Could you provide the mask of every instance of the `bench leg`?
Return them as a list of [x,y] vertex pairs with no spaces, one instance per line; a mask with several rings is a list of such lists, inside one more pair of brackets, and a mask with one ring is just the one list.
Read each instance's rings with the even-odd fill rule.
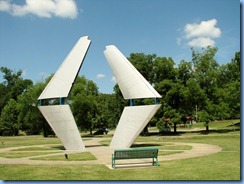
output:
[[115,160],[112,154],[112,168],[115,168]]
[[112,158],[112,168],[115,168],[115,160],[116,159]]
[[112,168],[116,167],[115,166],[113,158],[112,161]]
[[156,163],[153,157],[153,167],[154,165],[158,166],[158,157],[156,157]]

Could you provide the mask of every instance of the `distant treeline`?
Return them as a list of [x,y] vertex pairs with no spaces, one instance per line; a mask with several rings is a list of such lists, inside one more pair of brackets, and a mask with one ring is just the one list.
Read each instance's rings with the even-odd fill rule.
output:
[[[196,50],[192,49],[192,61],[182,61],[176,66],[172,58],[159,57],[155,54],[134,53],[130,54],[129,60],[138,70],[153,86],[163,97],[157,101],[163,105],[150,122],[151,125],[160,125],[164,119],[169,118],[175,123],[180,123],[183,117],[190,116],[199,121],[209,122],[215,120],[240,118],[240,52],[236,52],[229,63],[221,65],[216,61],[215,56],[218,49],[215,47],[209,47],[201,50]],[[3,81],[0,85],[0,135],[39,134],[46,136],[54,134],[49,126],[39,111],[37,107],[39,105],[37,99],[51,78],[51,75],[43,82],[38,82],[34,84],[30,79],[23,79],[21,69],[17,72],[5,67],[1,67],[0,70],[3,77]],[[96,84],[91,80],[86,79],[85,76],[78,76],[75,82],[69,97],[65,102],[70,105],[78,127],[82,131],[89,131],[91,134],[94,129],[105,127],[113,128],[117,125],[124,106],[129,105],[129,101],[124,100],[120,91],[118,85],[114,85],[114,94],[101,94]],[[154,99],[136,99],[133,104],[140,105],[154,103]],[[59,103],[59,100],[53,99],[44,102],[47,104],[54,104]]]

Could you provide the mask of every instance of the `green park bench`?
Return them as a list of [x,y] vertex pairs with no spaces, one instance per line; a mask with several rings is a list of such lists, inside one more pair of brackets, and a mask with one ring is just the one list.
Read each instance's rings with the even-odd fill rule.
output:
[[[134,149],[117,150],[114,151],[114,154],[112,154],[112,168],[116,168],[116,164],[115,162],[116,160],[133,159],[150,158],[152,158],[152,165],[154,165],[158,166],[158,148],[132,148]],[[156,163],[155,161],[154,159],[156,159]]]

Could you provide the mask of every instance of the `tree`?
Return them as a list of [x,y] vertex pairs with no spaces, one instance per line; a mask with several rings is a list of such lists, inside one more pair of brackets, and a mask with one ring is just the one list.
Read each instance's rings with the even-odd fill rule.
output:
[[32,81],[28,79],[24,79],[21,77],[22,73],[22,70],[18,70],[17,72],[12,71],[12,70],[5,67],[0,67],[0,70],[3,74],[3,81],[1,85],[0,86],[1,92],[0,99],[0,113],[4,107],[8,102],[11,98],[15,100],[17,100],[18,96],[24,92],[27,88],[28,86],[32,84]]
[[181,60],[179,66],[178,64],[178,68],[177,79],[181,82],[182,82],[183,85],[186,85],[187,81],[192,78],[194,77],[192,66],[192,63],[191,62],[187,62],[183,60]]
[[175,64],[172,58],[161,57],[157,57],[153,63],[154,81],[154,83],[158,83],[162,81],[162,80],[166,80],[166,79],[170,80],[175,81],[176,79],[177,70],[174,68],[174,64]]
[[211,114],[210,116],[209,113],[204,110],[198,112],[199,121],[204,122],[205,122],[206,132],[210,131],[209,130],[209,124],[212,120]]
[[218,49],[215,47],[210,47],[210,46],[205,49],[202,49],[202,53],[198,52],[193,49],[192,50],[192,60],[195,72],[194,71],[195,78],[199,84],[202,89],[204,90],[207,95],[211,100],[216,100],[214,99],[213,98],[213,94],[214,95],[217,83],[217,81],[216,79],[218,75],[219,64],[217,62],[214,57]]
[[177,131],[177,123],[178,125],[181,121],[181,116],[179,112],[177,112],[177,110],[172,108],[171,106],[167,106],[169,107],[165,108],[165,111],[163,119],[169,119],[169,123],[174,125],[174,133],[178,132]]
[[22,94],[26,89],[28,86],[32,84],[32,81],[28,79],[25,79],[25,80],[21,77],[22,73],[22,70],[16,71],[18,72],[13,72],[13,71],[5,67],[1,67],[0,70],[3,74],[3,78],[4,78],[3,84],[7,87],[7,89],[10,94],[11,98],[14,98],[12,99],[17,100],[18,95]]
[[230,117],[233,119],[236,118],[240,118],[240,104],[241,100],[240,91],[240,82],[238,81],[234,81],[232,82],[228,85],[227,89],[229,93],[227,94],[229,94],[226,98],[226,103],[228,104],[229,108]]
[[1,135],[11,135],[15,136],[19,134],[19,130],[20,128],[18,122],[18,114],[17,103],[14,99],[10,99],[2,111],[1,116],[0,127],[0,131]]
[[170,121],[172,121],[170,122],[174,124],[174,133],[178,132],[177,131],[177,123],[178,125],[181,121],[181,115],[179,113],[175,113],[173,117],[173,119],[172,117]]
[[183,109],[184,109],[184,105],[186,105],[186,101],[185,98],[186,100],[185,91],[185,87],[179,83],[172,83],[171,89],[166,93],[165,98],[165,102],[170,106],[172,106],[170,107],[179,111]]
[[[197,83],[199,83],[201,89],[203,89],[205,94],[205,100],[202,101],[201,106],[198,106],[200,110],[205,110],[214,119],[226,119],[234,116],[235,113],[237,118],[239,115],[240,108],[239,104],[240,100],[240,87],[239,83],[240,79],[240,52],[237,52],[235,56],[230,63],[220,66],[214,58],[216,53],[218,49],[215,47],[207,47],[206,49],[202,49],[202,52],[199,52],[192,49],[192,61],[194,65],[194,77]],[[212,110],[209,111],[210,106]]]
[[108,128],[112,128],[116,127],[117,123],[118,123],[121,112],[117,102],[115,94],[99,94],[97,97],[96,101],[98,102],[97,105],[97,122],[95,128],[103,128],[107,127]]
[[236,52],[234,58],[232,58],[231,62],[226,64],[227,65],[222,65],[220,68],[220,70],[218,78],[218,82],[219,86],[223,88],[227,87],[229,83],[236,82],[236,81],[240,82],[240,52]]
[[89,130],[91,135],[94,127],[97,121],[97,101],[96,101],[98,93],[98,88],[96,84],[92,81],[85,78],[84,76],[80,77],[78,76],[75,82],[71,91],[70,98],[71,108],[78,127],[82,130]]
[[88,96],[82,94],[78,94],[72,99],[72,103],[71,105],[74,117],[78,126],[81,130],[89,130],[90,132],[90,134],[92,134],[94,119],[92,119],[96,117],[96,102],[93,96],[90,95]]
[[2,110],[9,100],[10,98],[10,93],[9,95],[8,90],[6,86],[2,83],[0,85],[0,92],[1,90],[0,97],[0,112],[1,114]]
[[186,99],[184,109],[185,107],[185,115],[188,114],[194,114],[196,104],[198,109],[201,109],[205,107],[206,103],[205,104],[207,97],[205,91],[201,88],[198,82],[193,78],[189,78],[186,83],[186,89],[185,93]]
[[40,112],[37,107],[39,105],[37,99],[43,90],[45,88],[46,84],[41,82],[39,82],[34,85],[30,85],[24,93],[18,96],[18,108],[19,112],[18,117],[18,121],[21,126],[21,129],[26,132],[26,134],[36,135],[37,134],[43,133],[44,137],[46,137],[51,134],[53,134],[52,130]]
[[221,91],[217,95],[221,98],[221,102],[225,102],[226,109],[228,109],[229,116],[227,117],[236,118],[240,118],[240,52],[236,52],[234,57],[231,61],[231,62],[221,66],[218,79],[218,84],[221,89]]
[[154,81],[154,72],[153,70],[154,66],[154,62],[156,58],[156,54],[150,54],[146,55],[143,53],[132,53],[128,59],[133,65],[144,77],[145,78],[150,82],[148,83],[153,83]]
[[[162,105],[155,116],[157,122],[160,118],[165,117],[169,112],[173,111],[180,116],[188,116],[186,115],[194,116],[193,115],[197,106],[198,111],[203,111],[207,112],[211,120],[217,119],[240,118],[240,52],[237,52],[231,62],[225,65],[220,65],[215,58],[218,48],[209,46],[209,47],[198,50],[192,48],[192,58],[190,62],[182,60],[177,67],[171,57],[159,57],[155,54],[151,55],[146,55],[142,53],[132,53],[129,58],[128,58],[141,74],[149,81],[162,97],[162,98],[158,100]],[[124,107],[125,105],[129,105],[129,102],[122,99],[121,93],[117,85],[114,87],[116,95],[117,102],[121,104],[120,107]],[[139,105],[154,103],[151,100],[140,99],[134,100],[134,104]]]

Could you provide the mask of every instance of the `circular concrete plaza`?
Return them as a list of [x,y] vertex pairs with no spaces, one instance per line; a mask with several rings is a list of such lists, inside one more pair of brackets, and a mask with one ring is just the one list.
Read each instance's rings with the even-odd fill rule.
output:
[[[6,158],[0,157],[0,164],[17,164],[40,165],[57,165],[94,164],[105,164],[108,168],[112,169],[111,165],[112,163],[112,155],[115,149],[112,149],[107,146],[102,145],[100,142],[109,139],[107,138],[91,138],[93,139],[83,141],[86,147],[85,152],[89,152],[96,157],[96,160],[78,161],[69,161],[63,160],[65,161],[39,160],[33,160],[33,158],[39,158],[52,156],[59,155],[64,155],[65,153],[69,155],[72,154],[77,153],[77,151],[68,151],[60,150],[57,154],[57,150],[49,151],[48,152],[44,150],[45,154],[40,155],[36,156],[31,156],[19,158]],[[191,149],[183,150],[174,150],[176,153],[165,155],[160,155],[159,153],[158,160],[159,162],[166,161],[191,158],[204,156],[214,154],[221,151],[223,149],[220,147],[215,145],[198,143],[174,142],[168,142],[166,143],[176,147],[179,146],[179,147],[186,146],[191,147]],[[12,150],[16,150],[25,148],[38,147],[44,147],[48,145],[46,144],[44,145],[25,146],[4,148],[0,149],[0,153],[7,153]],[[138,163],[140,167],[145,167],[153,164],[148,164],[148,159],[137,159],[135,163]],[[129,168],[131,160],[123,160],[122,162],[124,168]],[[173,151],[171,150],[164,150],[162,151]],[[141,142],[137,144],[144,144]],[[145,143],[150,144],[149,141]],[[56,145],[52,144],[51,147]],[[153,146],[153,141],[152,144]]]

